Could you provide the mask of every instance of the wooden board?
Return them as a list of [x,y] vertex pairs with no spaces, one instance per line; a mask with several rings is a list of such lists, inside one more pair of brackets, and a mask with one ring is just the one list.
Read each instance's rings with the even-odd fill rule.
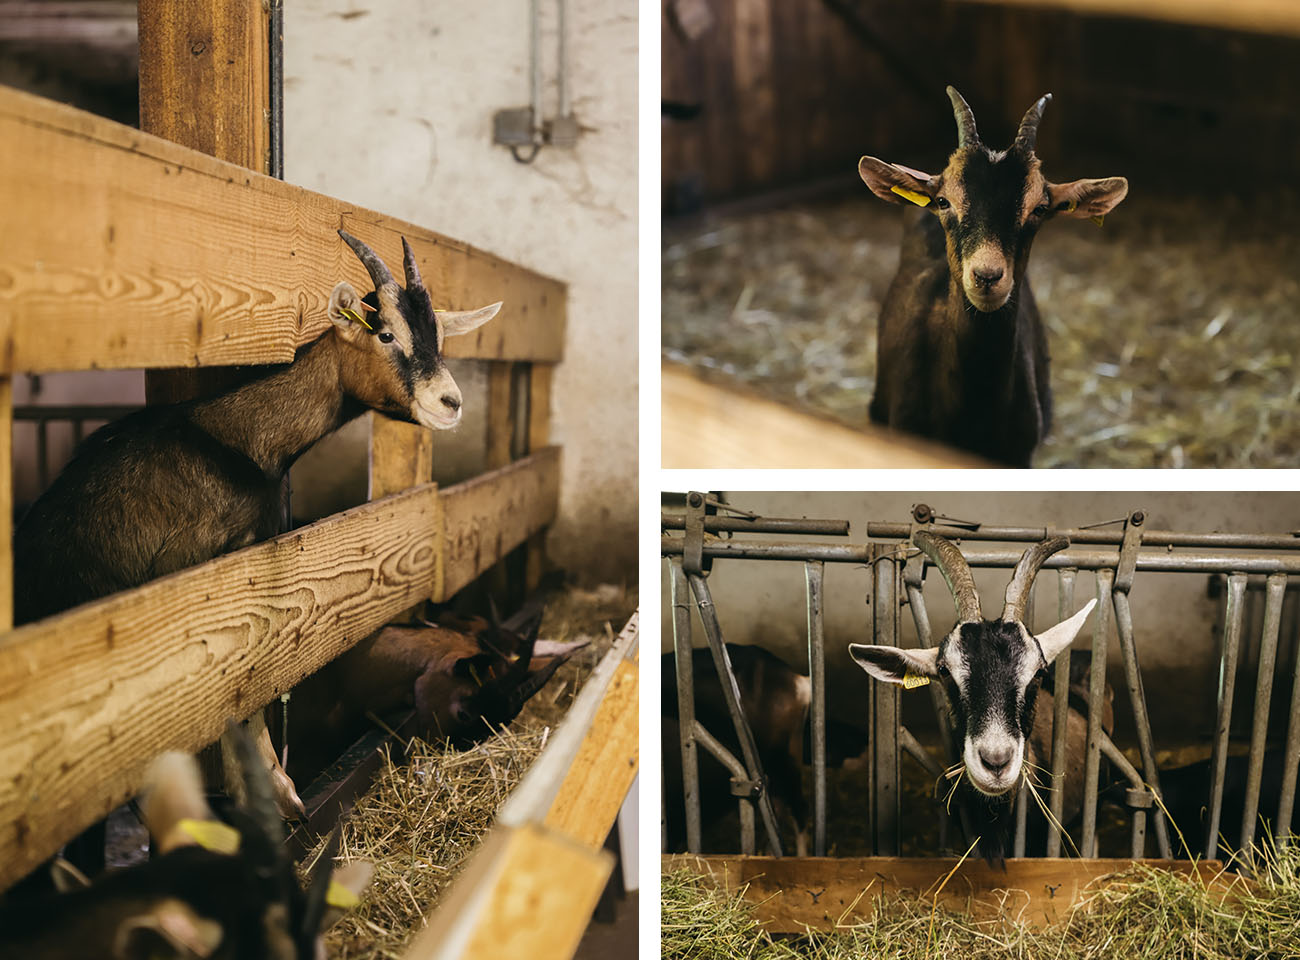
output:
[[548,447],[504,467],[446,490],[443,495],[446,553],[445,580],[436,588],[431,600],[443,601],[471,582],[537,531],[553,522],[558,508],[560,466],[560,448]]
[[662,466],[668,468],[949,468],[991,466],[973,456],[879,428],[851,429],[731,388],[705,382],[679,367],[665,365],[662,370]]
[[[147,761],[168,748],[192,752],[217,738],[229,716],[245,717],[416,602],[432,595],[453,552],[444,517],[454,517],[459,545],[476,537],[508,549],[556,511],[558,457],[551,450],[505,469],[443,492],[429,484],[380,500],[140,587],[0,635],[0,854],[0,890],[50,855],[60,844],[137,792]],[[468,568],[458,555],[458,578]]]
[[568,960],[573,956],[615,860],[606,850],[593,850],[532,824],[514,828],[499,825],[493,829],[404,955],[407,960],[543,960]]
[[[554,364],[530,364],[528,375],[528,414],[526,450],[530,452],[541,449],[549,443],[551,407],[551,392],[554,374]],[[540,531],[529,539],[525,563],[524,588],[527,594],[538,588],[547,567],[546,550],[547,531]]]
[[[1077,859],[1031,858],[1007,860],[1005,872],[988,866],[983,860],[967,859],[958,866],[957,858],[821,858],[670,855],[663,857],[663,870],[689,869],[714,878],[728,892],[741,891],[754,906],[757,919],[771,932],[803,932],[806,927],[827,930],[839,924],[858,922],[870,916],[874,898],[912,892],[933,903],[938,890],[938,903],[984,916],[1005,907],[1015,914],[1022,910],[1026,921],[1041,924],[1061,918],[1099,878],[1127,870],[1133,861],[1118,859]],[[1195,872],[1208,883],[1223,871],[1218,861],[1145,860],[1145,864],[1182,873]],[[1218,882],[1226,892],[1232,875]]]
[[504,300],[500,315],[471,334],[446,341],[450,357],[558,362],[563,354],[565,285],[426,229],[246,170],[150,135],[13,89],[0,88],[0,139],[23,148],[0,152],[0,327],[10,326],[12,343],[0,355],[0,372],[218,365],[283,362],[327,328],[325,309],[331,289],[342,278],[370,290],[366,271],[334,231],[342,226],[372,246],[401,275],[401,235],[410,239],[436,308],[464,309]]
[[368,499],[375,500],[430,481],[432,476],[433,450],[433,432],[416,424],[400,422],[371,411],[367,416],[370,422]]
[[1300,35],[1300,6],[1292,0],[1237,0],[1229,4],[1220,0],[981,0],[981,2],[996,2],[1000,5],[1015,5],[1045,8],[1063,8],[1088,15],[1138,17],[1190,24],[1201,24],[1242,30]]

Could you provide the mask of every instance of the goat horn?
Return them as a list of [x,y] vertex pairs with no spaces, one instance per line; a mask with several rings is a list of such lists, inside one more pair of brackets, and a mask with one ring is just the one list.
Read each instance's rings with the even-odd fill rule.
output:
[[1020,124],[1013,148],[1026,154],[1033,154],[1036,143],[1037,130],[1047,104],[1051,102],[1053,96],[1049,93],[1039,98],[1026,112]]
[[516,716],[531,697],[541,690],[563,663],[567,661],[568,655],[556,657],[539,670],[528,673],[524,679],[509,692],[511,715]]
[[280,816],[269,774],[252,738],[239,722],[228,718],[227,727],[227,741],[233,745],[245,786],[245,797],[244,806],[250,818],[273,844],[283,843],[283,822]]
[[983,619],[978,595],[970,568],[958,548],[950,541],[927,531],[920,531],[913,536],[913,543],[933,561],[943,576],[954,598],[959,622],[977,622]]
[[404,252],[404,265],[406,284],[407,289],[422,288],[423,284],[418,268],[413,250],[404,235],[402,241]]
[[386,265],[370,247],[344,230],[338,229],[338,234],[354,252],[366,268],[377,291],[382,285],[395,283],[393,276]]
[[1006,592],[1002,620],[1024,623],[1033,581],[1046,560],[1052,555],[1067,548],[1070,544],[1069,538],[1058,536],[1033,545],[1026,550],[1015,568]]
[[949,84],[946,91],[952,103],[959,136],[958,147],[977,146],[980,142],[972,110],[959,92]]
[[301,917],[301,926],[297,932],[300,950],[308,948],[306,952],[299,952],[302,957],[310,954],[310,946],[320,932],[327,908],[327,899],[336,856],[340,845],[341,827],[336,822],[328,841],[311,874]]

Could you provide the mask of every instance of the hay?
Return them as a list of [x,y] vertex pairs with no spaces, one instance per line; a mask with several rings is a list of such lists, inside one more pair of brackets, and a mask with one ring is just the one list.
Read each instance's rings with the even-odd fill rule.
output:
[[[343,822],[340,863],[362,858],[374,864],[375,876],[359,907],[339,921],[325,936],[328,956],[352,960],[395,960],[423,924],[423,918],[454,879],[494,821],[498,808],[543,748],[592,670],[611,645],[615,633],[636,607],[636,597],[619,587],[603,586],[594,591],[569,590],[549,601],[538,635],[545,639],[572,640],[586,635],[593,643],[571,658],[510,726],[465,752],[413,739],[403,755],[386,756],[379,776]],[[308,870],[322,849],[320,844],[302,863]]]
[[711,881],[689,871],[673,871],[663,875],[662,957],[684,960],[742,957],[758,960],[843,960],[866,957],[894,960],[1056,958],[1063,960],[1109,960],[1116,957],[1141,957],[1145,960],[1285,960],[1300,957],[1300,847],[1265,850],[1255,883],[1238,880],[1227,890],[1189,875],[1178,874],[1139,863],[1096,886],[1072,912],[1053,924],[1037,928],[1004,906],[981,918],[940,906],[918,896],[893,896],[876,901],[868,918],[830,933],[814,932],[795,937],[770,936],[760,928],[742,894],[725,894]]
[[[1300,422],[1292,414],[1300,397],[1294,316],[1300,297],[1300,237],[1293,229],[1300,203],[1287,191],[1246,201],[1239,197],[1154,198],[1136,189],[1100,230],[1085,222],[1050,223],[1035,243],[1030,273],[1049,338],[1056,409],[1053,431],[1034,459],[1037,466],[1102,467],[1286,467],[1300,464]],[[847,196],[756,213],[718,217],[692,229],[666,228],[663,254],[663,349],[665,357],[716,378],[742,382],[773,398],[853,426],[863,425],[874,382],[876,325],[881,301],[896,268],[901,227],[898,212],[869,196]]]

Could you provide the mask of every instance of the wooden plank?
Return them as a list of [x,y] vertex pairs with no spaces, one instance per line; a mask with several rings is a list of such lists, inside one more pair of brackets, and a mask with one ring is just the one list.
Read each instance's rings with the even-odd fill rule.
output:
[[[756,918],[771,932],[803,933],[807,927],[824,930],[869,919],[876,899],[908,892],[917,893],[929,904],[942,883],[937,901],[949,908],[967,910],[978,916],[993,915],[1007,909],[1031,923],[1044,924],[1061,919],[1100,878],[1127,870],[1133,861],[1118,859],[1029,858],[1007,860],[1005,872],[988,866],[983,860],[968,858],[958,866],[957,858],[822,858],[671,855],[663,857],[663,870],[688,869],[712,877],[728,892],[741,891],[754,906]],[[1218,879],[1223,865],[1215,861],[1144,860],[1147,865],[1185,874],[1195,872],[1202,880],[1226,891],[1232,879]],[[943,878],[956,867],[946,885]]]
[[430,481],[432,476],[433,432],[416,424],[396,421],[372,411],[368,416],[370,426],[368,498],[375,500]]
[[[529,367],[528,386],[529,391],[527,435],[527,452],[541,449],[549,443],[551,407],[551,392],[555,365],[533,363]],[[529,538],[524,573],[524,589],[527,594],[537,589],[547,568],[546,549],[547,531],[543,530]]]
[[0,138],[24,148],[0,152],[0,325],[12,323],[12,349],[0,354],[0,372],[109,368],[199,366],[284,362],[327,328],[325,310],[331,288],[342,278],[361,288],[369,282],[363,267],[334,231],[340,226],[359,236],[400,272],[402,234],[410,240],[436,308],[463,309],[503,300],[502,313],[472,334],[447,340],[447,356],[558,362],[563,356],[565,285],[426,229],[270,178],[90,114],[7,88],[0,88]]
[[530,535],[554,521],[558,507],[560,464],[560,449],[548,447],[504,467],[446,490],[443,494],[444,525],[446,545],[445,579],[436,587],[432,599],[441,602],[457,592],[495,564]]
[[512,401],[512,384],[514,373],[514,364],[506,362],[493,362],[488,364],[486,448],[486,465],[490,470],[508,464],[511,459],[511,444],[514,427],[514,405]]
[[608,851],[590,849],[535,825],[512,827],[498,825],[493,829],[405,953],[406,960],[511,960],[524,956],[534,960],[567,960],[574,954],[614,862]]
[[580,748],[545,819],[546,826],[594,850],[600,849],[636,776],[638,768],[638,668],[635,660],[625,660],[619,664]]
[[1240,0],[1227,4],[1219,0],[975,0],[979,2],[1068,9],[1088,15],[1138,17],[1181,23],[1209,25],[1241,30],[1300,35],[1300,6],[1292,0]]
[[675,366],[663,366],[661,382],[662,412],[662,466],[666,468],[854,468],[985,467],[991,465],[969,454],[873,426],[852,429],[731,388],[708,383]]

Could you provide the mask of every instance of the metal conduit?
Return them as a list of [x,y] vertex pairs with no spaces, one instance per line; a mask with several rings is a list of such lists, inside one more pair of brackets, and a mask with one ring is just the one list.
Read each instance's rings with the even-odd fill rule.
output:
[[[1064,811],[1064,786],[1067,742],[1068,694],[1070,675],[1070,659],[1068,654],[1063,654],[1056,659],[1054,666],[1055,687],[1053,722],[1053,737],[1051,763],[1051,783],[1049,799],[1049,810],[1057,823],[1061,823]],[[1058,620],[1064,620],[1074,613],[1074,593],[1076,569],[1066,568],[1059,571],[1058,598]],[[1061,851],[1061,836],[1056,830],[1049,830],[1047,836],[1046,857],[1058,857]]]
[[1205,849],[1206,859],[1214,859],[1217,850],[1233,699],[1242,625],[1246,577],[1244,573],[1232,573],[1228,579],[1228,598],[1224,644],[1221,660],[1216,727],[1211,756],[1212,778]]
[[814,856],[826,856],[826,739],[823,590],[824,584],[824,565],[820,562],[810,561],[805,564],[807,608],[809,672],[811,683],[811,702],[810,707],[814,784]]

